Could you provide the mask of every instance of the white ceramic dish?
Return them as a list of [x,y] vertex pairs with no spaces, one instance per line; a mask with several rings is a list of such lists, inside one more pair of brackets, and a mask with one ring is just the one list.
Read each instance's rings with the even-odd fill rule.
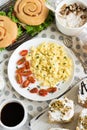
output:
[[76,0],[78,1],[74,0],[55,0],[57,1],[53,0],[54,1],[50,0],[52,1],[48,0],[46,2],[46,6],[51,10],[54,12],[55,16],[56,26],[60,32],[61,32],[66,35],[71,36],[77,36],[82,32],[85,27],[87,27],[87,22],[83,25],[81,27],[75,28],[67,27],[63,25],[63,22],[60,22],[59,18],[58,17],[58,13],[63,5],[65,4],[69,5],[67,4],[72,4],[78,2],[78,3],[82,3],[86,8],[87,6],[87,2],[82,0]]
[[[22,109],[24,110],[24,114],[23,118],[21,122],[15,126],[8,126],[4,124],[3,123],[0,119],[0,124],[2,128],[0,129],[7,130],[17,130],[18,128],[18,130],[22,128],[22,127],[26,122],[28,118],[28,113],[25,106],[24,105],[20,100],[11,98],[12,99],[8,99],[4,101],[0,104],[0,118],[1,116],[1,112],[2,110],[7,104],[12,103],[16,103],[20,104],[23,108]],[[17,110],[19,109],[14,109]],[[14,111],[14,113],[15,113],[15,112]],[[8,114],[9,116],[9,113]],[[14,114],[13,113],[13,115],[14,115]],[[12,122],[11,121],[11,123],[12,123]]]
[[86,7],[87,7],[87,3],[81,0],[76,0],[78,1],[74,0],[64,0],[58,4],[56,9],[55,12],[56,25],[59,30],[66,35],[73,36],[78,36],[81,32],[87,25],[87,23],[86,23],[80,27],[76,28],[67,27],[63,25],[64,24],[60,22],[58,18],[58,15],[57,15],[60,10],[60,8],[65,4],[69,4],[67,5],[72,4],[77,2],[82,4]]
[[85,80],[87,80],[87,77],[84,78],[77,83],[72,89],[71,87],[71,90],[67,92],[64,96],[65,96],[74,101],[75,106],[75,110],[74,108],[75,112],[74,117],[70,123],[53,123],[49,122],[48,115],[48,109],[45,109],[47,110],[40,113],[40,114],[32,119],[29,124],[30,124],[30,126],[31,130],[49,130],[51,128],[65,128],[71,130],[76,130],[76,128],[78,121],[79,114],[83,108],[79,105],[77,100],[78,96],[78,92],[79,88],[78,87],[81,82]]
[[[60,96],[64,93],[65,93],[66,90],[69,89],[70,85],[71,86],[74,76],[74,66],[75,68],[74,60],[74,56],[72,52],[67,48],[66,47],[62,42],[54,40],[47,38],[36,38],[31,40],[30,40],[21,45],[15,50],[10,58],[8,65],[8,77],[12,86],[19,94],[28,99],[39,101],[51,100],[52,99]],[[15,79],[15,75],[16,65],[17,60],[20,58],[19,53],[20,51],[24,49],[28,49],[32,46],[33,46],[37,47],[38,45],[42,43],[42,42],[46,42],[47,43],[51,42],[56,43],[60,45],[64,46],[65,50],[66,51],[68,56],[72,59],[72,63],[73,63],[71,76],[68,81],[67,81],[63,83],[59,84],[58,89],[59,90],[54,93],[50,93],[46,96],[45,97],[41,96],[40,96],[37,94],[33,94],[29,92],[28,88],[21,88],[19,84],[18,85]],[[29,84],[29,88],[33,86],[32,85],[30,86]]]

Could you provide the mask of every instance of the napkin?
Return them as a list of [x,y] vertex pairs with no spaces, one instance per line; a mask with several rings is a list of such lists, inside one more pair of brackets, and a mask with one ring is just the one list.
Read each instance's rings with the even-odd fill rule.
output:
[[[78,37],[66,37],[66,36],[64,36],[64,43],[68,48],[71,49],[78,59],[78,58],[80,62],[81,62],[84,69],[85,74],[87,74],[87,42],[85,41],[85,42]],[[87,32],[86,33],[87,34]],[[87,40],[87,39],[86,40]]]

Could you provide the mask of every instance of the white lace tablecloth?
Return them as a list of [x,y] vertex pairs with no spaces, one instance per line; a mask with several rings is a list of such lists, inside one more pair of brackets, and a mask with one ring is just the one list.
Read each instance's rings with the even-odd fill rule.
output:
[[[11,98],[16,98],[22,101],[25,105],[28,111],[29,115],[29,116],[28,120],[36,115],[40,112],[45,108],[48,106],[49,101],[40,102],[28,100],[21,96],[14,90],[9,82],[8,78],[7,71],[8,62],[10,57],[13,52],[14,51],[9,51],[5,50],[1,52],[0,53],[0,61],[4,61],[0,64],[0,74],[4,77],[5,85],[5,90],[4,88],[3,93],[0,94],[0,103],[4,100]],[[73,47],[79,57],[79,55],[83,55],[83,57],[87,59],[87,28],[85,28],[83,32],[79,36],[81,40],[82,38],[82,43],[78,38],[74,38],[76,39],[74,40],[78,42],[73,43]],[[38,37],[49,38],[58,40],[63,41],[65,37],[68,38],[62,34],[56,29],[55,23],[54,22],[51,26],[44,30],[35,37]],[[87,76],[87,74],[84,73],[84,70],[82,65],[77,57],[75,55],[75,74],[73,84],[74,84],[81,78]],[[28,122],[24,125],[23,129],[25,130],[29,130],[28,126]],[[0,5],[5,2],[8,0],[0,0]],[[1,128],[0,130],[2,130]],[[87,64],[87,61],[86,62]]]

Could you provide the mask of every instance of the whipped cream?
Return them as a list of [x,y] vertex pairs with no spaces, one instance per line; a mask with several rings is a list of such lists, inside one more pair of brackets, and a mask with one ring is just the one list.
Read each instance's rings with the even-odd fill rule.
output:
[[84,108],[81,112],[79,116],[78,124],[77,129],[78,130],[87,130],[87,109]]
[[81,27],[84,23],[85,25],[86,21],[81,19],[80,16],[84,14],[82,13],[78,14],[80,15],[75,15],[74,13],[70,13],[69,15],[62,17],[61,15],[59,16],[58,14],[58,18],[61,24],[62,22],[63,24],[63,26],[74,28],[77,27]]
[[50,104],[49,105],[50,110],[49,110],[48,114],[49,112],[49,118],[51,121],[66,122],[70,121],[74,115],[74,105],[73,101],[68,99],[69,98],[63,97],[59,99],[56,99],[52,100]]
[[87,100],[87,79],[84,79],[79,85],[79,89],[78,98],[78,102],[84,104]]

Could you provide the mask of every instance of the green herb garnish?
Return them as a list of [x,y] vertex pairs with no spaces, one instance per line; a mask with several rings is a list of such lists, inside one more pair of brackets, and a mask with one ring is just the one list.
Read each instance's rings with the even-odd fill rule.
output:
[[0,15],[2,16],[6,16],[6,12],[2,11],[0,11]]
[[15,15],[14,11],[14,7],[12,5],[9,9],[8,13],[7,14],[8,17],[11,18],[12,21],[16,23],[19,23],[19,21],[17,17]]
[[1,51],[5,50],[5,48],[0,48],[0,52]]

